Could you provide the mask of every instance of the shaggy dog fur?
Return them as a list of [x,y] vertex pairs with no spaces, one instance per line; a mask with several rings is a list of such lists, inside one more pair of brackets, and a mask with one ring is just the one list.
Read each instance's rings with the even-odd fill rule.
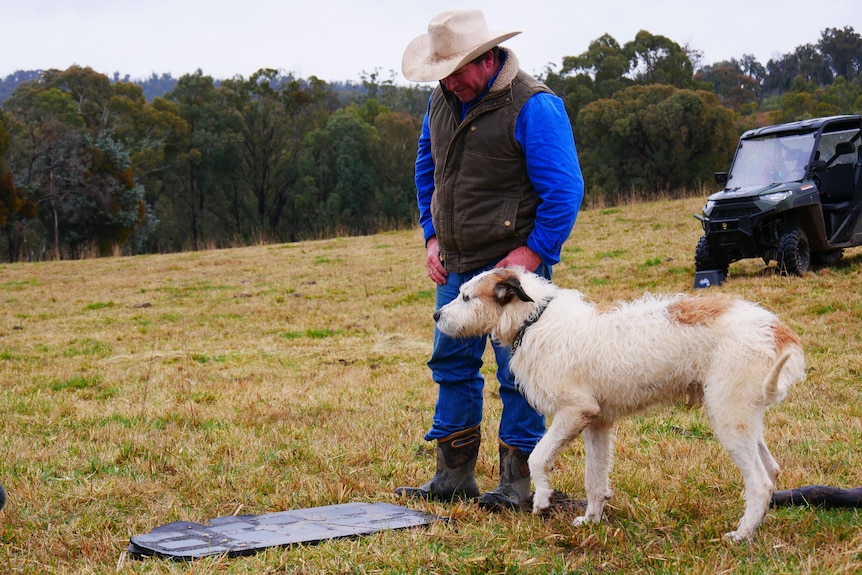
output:
[[586,301],[579,291],[558,288],[549,281],[518,268],[502,268],[483,273],[462,286],[459,297],[433,314],[439,330],[455,338],[488,334],[513,350],[510,366],[522,393],[537,411],[554,417],[550,427],[529,458],[530,472],[535,485],[534,514],[549,507],[552,488],[550,473],[556,457],[583,431],[585,440],[585,484],[587,503],[585,515],[575,520],[575,525],[600,521],[606,500],[611,496],[609,477],[612,459],[614,421],[651,405],[682,400],[703,405],[717,437],[743,475],[746,507],[736,529],[726,535],[735,541],[751,538],[767,511],[779,468],[763,440],[763,416],[768,407],[782,401],[791,385],[805,378],[805,360],[799,338],[772,313],[753,303],[721,295],[647,297],[602,311]]

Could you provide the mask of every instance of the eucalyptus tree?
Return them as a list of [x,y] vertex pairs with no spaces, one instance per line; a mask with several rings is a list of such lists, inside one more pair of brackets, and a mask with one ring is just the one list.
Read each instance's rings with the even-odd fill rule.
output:
[[26,198],[22,190],[15,185],[12,173],[7,167],[6,158],[9,152],[11,139],[5,126],[8,122],[7,116],[0,109],[0,230],[2,230],[8,260],[14,262],[20,259],[24,236],[23,231],[25,222],[36,217],[36,207],[34,203]]
[[285,148],[286,154],[283,175],[285,184],[275,198],[270,213],[270,225],[272,229],[278,228],[280,239],[294,241],[298,229],[308,225],[307,214],[302,210],[296,209],[296,203],[301,187],[301,160],[307,135],[326,125],[332,115],[341,105],[337,95],[333,93],[331,85],[313,76],[305,80],[292,78],[281,84],[280,93],[284,107],[289,137]]
[[317,237],[340,233],[351,235],[373,233],[379,221],[376,196],[380,183],[373,156],[374,141],[377,136],[376,129],[363,118],[358,107],[354,105],[336,111],[329,119],[325,126],[308,134],[304,141],[301,167],[302,187],[294,205],[296,212],[310,215],[311,227],[305,231]]
[[402,228],[414,225],[418,220],[418,212],[415,193],[414,170],[416,156],[417,136],[421,128],[421,122],[406,112],[396,112],[386,110],[376,115],[371,123],[376,131],[370,147],[371,159],[377,174],[379,183],[376,189],[374,202],[378,210],[377,217],[379,226],[384,229]]
[[74,257],[83,255],[82,248],[95,247],[100,255],[110,255],[126,244],[134,232],[145,219],[148,212],[142,184],[136,184],[127,148],[103,132],[93,141],[87,138],[87,144],[82,151],[82,158],[85,169],[73,183],[67,183],[69,192],[63,205],[63,238]]
[[637,34],[634,40],[626,44],[623,49],[630,56],[631,73],[636,83],[644,85],[659,84],[674,86],[678,88],[687,88],[691,86],[693,75],[693,66],[685,49],[675,42],[664,36],[652,34],[642,29]]
[[176,142],[185,131],[186,125],[179,113],[179,108],[177,103],[157,96],[151,103],[146,100],[141,85],[125,82],[112,83],[113,94],[108,105],[107,112],[111,118],[109,132],[112,138],[124,145],[128,151],[136,178],[158,187],[157,176],[166,169],[166,164]]
[[862,84],[848,82],[842,75],[829,85],[821,87],[812,82],[804,82],[801,78],[797,78],[791,89],[776,98],[780,105],[777,109],[770,113],[770,123],[784,123],[816,117],[854,113],[862,113]]
[[65,70],[50,69],[43,72],[40,77],[38,84],[46,88],[51,88],[59,90],[68,96],[75,105],[77,112],[89,134],[94,138],[98,137],[99,133],[110,126],[111,118],[108,112],[114,94],[114,90],[108,78],[90,68],[74,65]]
[[840,76],[851,82],[862,74],[862,38],[850,25],[841,29],[835,28],[827,28],[821,34],[821,38],[816,45],[824,57],[836,77]]
[[9,158],[9,168],[13,174],[15,185],[24,191],[26,197],[39,207],[39,213],[52,242],[54,258],[61,259],[61,216],[65,211],[63,206],[79,188],[85,168],[82,161],[85,144],[85,124],[71,95],[57,88],[47,88],[38,82],[29,82],[19,86],[4,104],[11,120],[12,149]]
[[197,250],[226,240],[223,218],[219,218],[215,212],[225,196],[225,190],[234,185],[240,165],[243,139],[240,119],[230,105],[230,93],[216,86],[212,78],[199,71],[179,78],[173,91],[165,97],[176,104],[176,110],[183,123],[172,146],[171,163],[163,178],[158,210],[165,227],[174,231],[169,248],[181,249],[188,240],[193,250]]
[[800,79],[806,83],[813,83],[818,86],[824,86],[832,82],[834,77],[828,62],[819,49],[813,44],[806,44],[797,47],[794,52],[785,54],[778,58],[769,59],[766,65],[767,74],[764,83],[764,92],[769,95],[778,95],[791,90],[795,80]]
[[584,106],[599,99],[608,98],[633,85],[667,84],[681,88],[692,87],[693,67],[689,54],[693,52],[682,47],[668,38],[641,30],[632,41],[622,45],[610,35],[605,34],[590,43],[587,50],[578,56],[564,56],[559,73],[549,68],[541,79],[564,100],[571,120],[575,125],[578,112]]
[[[275,69],[261,69],[246,80],[240,77],[225,81],[222,85],[232,112],[236,118],[241,139],[241,161],[238,167],[239,189],[231,204],[237,226],[243,226],[241,214],[246,213],[252,217],[244,219],[252,224],[255,236],[270,239],[290,239],[290,232],[283,229],[282,222],[295,194],[298,175],[297,163],[303,139],[307,133],[323,125],[333,106],[330,92],[325,83],[313,77],[305,82],[291,76],[283,77]],[[237,231],[247,237],[250,230],[240,227]]]
[[[362,85],[365,91],[364,100],[375,100],[390,110],[407,114],[416,121],[421,122],[427,109],[429,99],[435,86],[428,84],[411,84],[405,87],[395,84],[396,76],[395,72],[390,70],[388,79],[382,80],[379,68],[370,73],[365,72],[361,75]],[[360,98],[360,104],[364,99]]]
[[124,251],[128,253],[142,253],[159,250],[166,235],[167,226],[162,225],[155,205],[162,206],[161,197],[164,178],[177,154],[177,145],[184,137],[187,125],[179,115],[179,107],[175,102],[159,97],[150,102],[145,97],[141,86],[127,82],[116,82],[111,85],[114,93],[110,101],[108,111],[110,122],[109,132],[113,140],[122,144],[136,183],[142,187],[147,208],[146,213],[134,231]]
[[[746,108],[755,107],[760,100],[761,86],[757,78],[746,71],[746,64],[739,60],[733,58],[726,61],[721,61],[711,65],[705,66],[696,73],[695,79],[705,82],[712,87],[722,104],[738,112],[742,111]],[[746,63],[749,67],[754,64],[750,61]]]
[[[287,137],[287,127],[284,121],[284,110],[275,83],[279,77],[276,69],[261,69],[246,80],[239,76],[221,83],[227,102],[236,120],[240,142],[240,161],[238,165],[239,187],[230,204],[237,233],[248,237],[250,230],[245,228],[242,212],[249,212],[250,222],[261,237],[272,236],[267,215],[269,204],[284,183],[281,175]],[[242,193],[242,189],[248,190],[248,203]]]
[[12,147],[9,164],[16,184],[37,207],[46,235],[52,239],[54,258],[60,258],[64,250],[73,257],[81,254],[83,249],[93,247],[103,254],[122,248],[149,213],[142,189],[135,180],[126,143],[112,134],[121,114],[112,114],[111,105],[121,86],[112,86],[106,77],[88,68],[73,66],[64,71],[46,70],[35,80],[20,85],[3,106],[11,119]]
[[634,86],[615,94],[613,98],[598,100],[584,107],[578,116],[579,152],[586,181],[591,182],[587,195],[613,204],[632,192],[646,198],[667,193],[690,192],[709,181],[717,167],[725,167],[738,138],[732,112],[720,104],[714,93],[702,90],[681,89],[666,85]]
[[612,36],[605,34],[590,43],[587,50],[578,56],[564,56],[559,73],[549,68],[541,78],[556,94],[563,98],[572,123],[576,120],[578,111],[585,105],[597,99],[608,98],[618,91],[634,84],[634,80],[628,76],[631,66],[631,56]]

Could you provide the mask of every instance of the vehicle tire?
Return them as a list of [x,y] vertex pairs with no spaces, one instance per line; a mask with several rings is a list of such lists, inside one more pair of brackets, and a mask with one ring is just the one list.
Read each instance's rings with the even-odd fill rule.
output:
[[843,258],[843,249],[834,249],[811,253],[811,263],[816,266],[825,267],[830,267],[836,265]]
[[780,272],[784,275],[795,275],[802,276],[809,271],[811,260],[811,256],[807,236],[803,230],[799,228],[795,228],[782,235],[779,241],[778,252],[778,265]]
[[728,272],[729,263],[720,261],[712,255],[706,236],[702,236],[698,241],[695,252],[695,271],[718,270],[726,276]]

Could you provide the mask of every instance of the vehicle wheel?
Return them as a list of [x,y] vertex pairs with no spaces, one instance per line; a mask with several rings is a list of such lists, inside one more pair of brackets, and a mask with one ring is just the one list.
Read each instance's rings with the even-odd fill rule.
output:
[[809,271],[811,256],[807,236],[804,231],[799,228],[795,228],[782,235],[779,241],[778,252],[778,265],[780,272],[784,275],[795,275],[802,276]]
[[718,270],[726,276],[728,272],[729,263],[721,261],[714,257],[711,252],[710,247],[707,241],[706,236],[702,236],[698,241],[695,252],[695,271]]
[[817,266],[828,267],[836,265],[843,257],[843,249],[832,249],[834,250],[829,250],[811,253],[811,263]]

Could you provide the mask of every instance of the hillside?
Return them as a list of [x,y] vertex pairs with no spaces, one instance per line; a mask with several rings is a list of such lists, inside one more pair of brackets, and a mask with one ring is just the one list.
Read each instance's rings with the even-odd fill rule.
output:
[[[0,565],[4,573],[334,573],[464,573],[663,572],[667,573],[858,572],[862,565],[862,517],[857,511],[792,508],[771,511],[754,543],[736,546],[721,540],[741,511],[741,478],[712,436],[701,412],[680,408],[657,410],[619,425],[615,485],[605,525],[575,529],[570,512],[542,518],[513,512],[490,516],[472,504],[405,503],[454,520],[414,531],[397,531],[291,549],[274,549],[246,558],[201,560],[190,565],[158,560],[132,561],[124,553],[130,537],[176,520],[203,521],[225,515],[269,512],[355,501],[395,502],[393,488],[427,480],[434,464],[433,446],[421,440],[432,418],[435,389],[426,367],[432,331],[433,287],[424,275],[421,233],[417,230],[371,236],[165,255],[0,265],[0,414],[0,479],[10,497],[0,516]],[[855,249],[837,266],[798,277],[781,277],[755,260],[732,265],[728,282],[716,289],[751,299],[778,313],[803,339],[809,365],[809,379],[767,414],[767,440],[782,468],[779,489],[817,483],[842,487],[862,486],[860,407],[862,400],[862,249]],[[555,272],[556,283],[581,290],[598,303],[655,292],[691,291],[694,249],[701,230],[693,215],[703,200],[687,199],[583,211]],[[489,364],[483,446],[477,471],[481,488],[496,486],[499,401]],[[581,440],[558,461],[554,485],[575,497],[584,496]]]

